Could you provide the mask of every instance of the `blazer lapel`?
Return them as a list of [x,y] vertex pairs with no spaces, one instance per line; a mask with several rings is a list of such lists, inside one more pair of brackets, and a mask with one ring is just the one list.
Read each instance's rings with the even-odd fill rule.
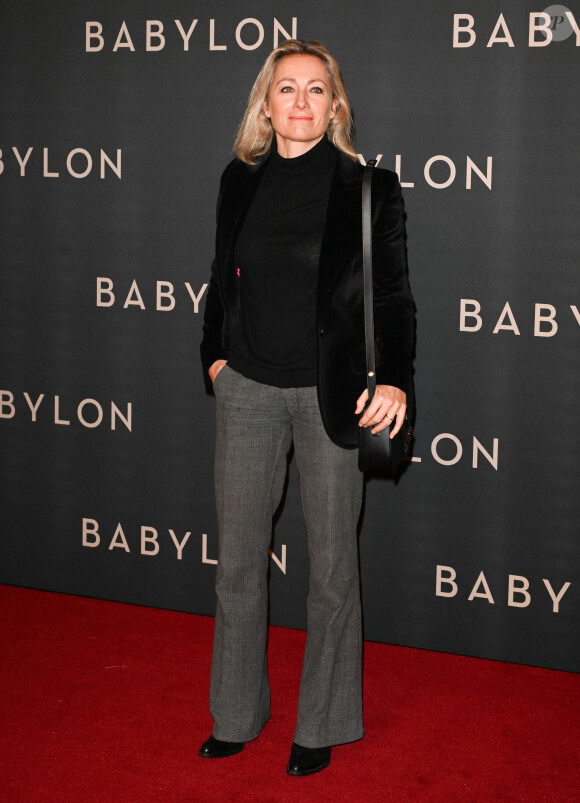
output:
[[362,229],[361,192],[362,180],[360,167],[351,159],[339,151],[330,193],[326,223],[320,253],[317,298],[318,313],[320,312],[329,296],[347,258],[351,252],[351,243],[357,238],[362,241]]
[[237,286],[234,261],[235,249],[235,243],[246,214],[262,177],[265,165],[265,161],[256,166],[239,163],[235,167],[236,171],[224,189],[224,195],[220,208],[217,238],[218,263],[220,267],[220,277],[224,294],[230,303],[237,301]]

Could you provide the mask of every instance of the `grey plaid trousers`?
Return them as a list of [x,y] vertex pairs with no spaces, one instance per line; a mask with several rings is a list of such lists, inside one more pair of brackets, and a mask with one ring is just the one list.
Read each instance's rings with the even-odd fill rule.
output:
[[315,387],[279,388],[254,382],[226,366],[218,373],[214,385],[217,415],[215,482],[219,537],[216,591],[217,598],[209,707],[214,721],[213,737],[226,741],[248,742],[256,737],[270,716],[270,694],[266,653],[268,549],[272,532],[272,517],[279,504],[286,475],[286,459],[293,439],[300,480],[310,559],[310,582],[307,610],[308,635],[304,658],[294,742],[306,747],[320,747],[357,740],[363,736],[362,705],[362,638],[357,533],[362,495],[362,476],[357,467],[357,451],[344,449],[334,444],[323,429]]

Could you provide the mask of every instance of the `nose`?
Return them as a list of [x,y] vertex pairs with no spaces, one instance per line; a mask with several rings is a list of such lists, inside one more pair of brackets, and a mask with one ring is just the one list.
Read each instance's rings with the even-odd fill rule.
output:
[[295,103],[297,107],[301,109],[305,108],[308,104],[307,94],[305,89],[298,89],[296,96]]

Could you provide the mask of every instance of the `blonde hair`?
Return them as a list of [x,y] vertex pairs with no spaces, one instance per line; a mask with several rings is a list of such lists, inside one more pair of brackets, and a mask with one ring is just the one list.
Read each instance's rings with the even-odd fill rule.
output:
[[342,79],[337,61],[322,44],[313,40],[300,40],[290,39],[281,44],[270,53],[255,81],[250,94],[247,107],[238,129],[234,145],[234,152],[241,161],[254,165],[259,157],[268,154],[271,148],[274,133],[270,119],[265,115],[263,107],[271,86],[277,64],[283,57],[291,55],[310,55],[319,58],[325,66],[330,79],[332,96],[337,102],[335,116],[330,121],[326,132],[329,140],[340,150],[357,162],[358,158],[352,142],[354,130],[351,107]]

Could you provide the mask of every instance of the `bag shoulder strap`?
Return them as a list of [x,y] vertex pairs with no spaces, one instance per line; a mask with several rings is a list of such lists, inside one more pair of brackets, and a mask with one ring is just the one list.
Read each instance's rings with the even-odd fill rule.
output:
[[364,168],[362,187],[362,214],[364,293],[365,325],[366,357],[368,398],[371,402],[376,390],[375,355],[374,320],[373,307],[372,247],[371,198],[371,184],[373,170],[376,164],[376,160],[369,160]]

